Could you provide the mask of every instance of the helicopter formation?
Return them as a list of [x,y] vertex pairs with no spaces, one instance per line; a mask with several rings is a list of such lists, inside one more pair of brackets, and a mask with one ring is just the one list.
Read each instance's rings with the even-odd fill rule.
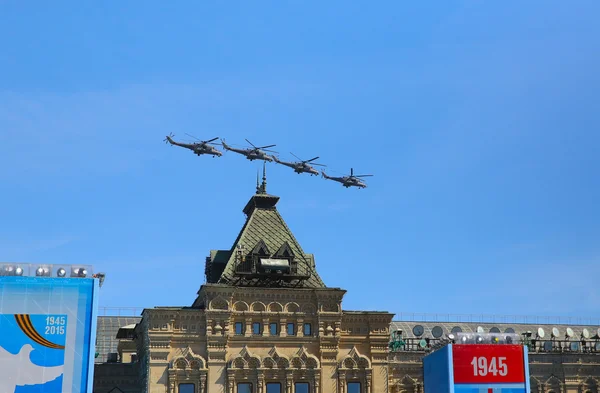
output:
[[276,155],[268,153],[278,153],[269,149],[276,146],[275,144],[258,147],[247,139],[244,140],[252,147],[244,148],[235,148],[227,144],[224,139],[220,139],[220,143],[214,142],[220,138],[216,137],[208,140],[201,140],[191,135],[187,134],[186,135],[198,141],[190,143],[178,142],[173,139],[173,134],[167,135],[164,141],[168,144],[188,149],[198,156],[205,155],[209,155],[213,157],[221,157],[224,153],[213,146],[222,146],[225,151],[230,151],[245,156],[249,161],[258,160],[273,162],[291,168],[298,174],[306,173],[316,176],[320,174],[325,179],[334,181],[339,183],[346,188],[355,187],[360,189],[367,188],[367,184],[360,178],[374,176],[370,174],[362,175],[355,175],[352,167],[349,175],[339,177],[327,175],[324,170],[318,171],[315,166],[327,167],[325,165],[315,162],[319,156],[307,160],[303,160],[294,154],[290,153],[299,160],[291,162],[280,160]]

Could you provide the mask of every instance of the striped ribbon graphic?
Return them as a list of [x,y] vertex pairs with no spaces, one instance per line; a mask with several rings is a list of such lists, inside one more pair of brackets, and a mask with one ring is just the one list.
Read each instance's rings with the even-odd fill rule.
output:
[[64,349],[65,346],[52,343],[41,336],[35,329],[28,314],[16,314],[15,317],[17,323],[21,329],[30,339],[39,344],[46,347],[53,349]]

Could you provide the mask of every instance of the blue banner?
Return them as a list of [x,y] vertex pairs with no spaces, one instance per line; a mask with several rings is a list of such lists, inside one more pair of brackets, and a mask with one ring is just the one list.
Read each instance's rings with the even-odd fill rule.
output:
[[4,277],[0,277],[0,393],[81,393],[92,392],[97,308],[97,280],[90,278]]

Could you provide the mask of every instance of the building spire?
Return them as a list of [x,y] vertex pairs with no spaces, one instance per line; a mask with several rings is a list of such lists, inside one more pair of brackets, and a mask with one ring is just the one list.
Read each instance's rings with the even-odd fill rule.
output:
[[257,179],[256,190],[256,194],[262,194],[266,195],[267,194],[266,189],[266,164],[267,163],[263,162],[263,173],[262,184],[259,185],[259,173],[257,170]]
[[261,188],[261,192],[264,194],[266,194],[267,193],[266,188],[266,183],[267,185],[266,178],[266,161],[263,161],[263,175]]
[[256,194],[259,194],[260,193],[259,176],[259,172],[257,169],[256,185]]

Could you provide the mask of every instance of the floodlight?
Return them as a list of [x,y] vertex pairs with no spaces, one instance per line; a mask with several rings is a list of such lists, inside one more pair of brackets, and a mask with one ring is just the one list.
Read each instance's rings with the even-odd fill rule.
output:
[[22,276],[23,274],[23,270],[20,266],[11,264],[9,265],[5,265],[0,272],[0,276]]
[[447,335],[448,339],[454,341],[455,339],[455,335],[451,333]]
[[484,339],[482,336],[478,335],[476,337],[476,343],[480,344],[483,343]]
[[66,270],[63,268],[59,268],[57,271],[57,276],[60,277],[65,277],[66,275]]
[[71,270],[71,277],[78,277],[85,278],[87,275],[87,270],[83,267],[72,267]]
[[509,335],[507,335],[506,338],[506,343],[508,344],[512,344],[513,342],[513,338]]
[[36,270],[35,272],[37,277],[48,277],[52,274],[51,273],[50,269],[46,266],[39,266]]

